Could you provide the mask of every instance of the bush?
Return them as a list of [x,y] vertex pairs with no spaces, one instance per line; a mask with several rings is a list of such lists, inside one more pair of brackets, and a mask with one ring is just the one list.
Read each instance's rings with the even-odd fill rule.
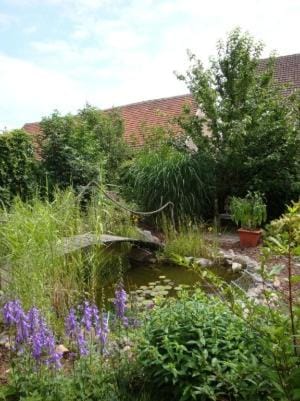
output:
[[0,202],[9,205],[14,196],[18,195],[23,199],[27,199],[32,195],[36,185],[36,163],[34,157],[34,150],[28,134],[21,130],[16,130],[0,135],[0,152],[1,156],[0,163]]
[[44,118],[41,123],[43,131],[43,135],[41,147],[42,149],[43,167],[48,176],[51,186],[58,186],[61,188],[65,188],[72,184],[75,188],[84,185],[93,180],[105,179],[110,182],[114,181],[118,174],[118,168],[121,162],[126,158],[127,150],[123,137],[123,126],[122,121],[117,113],[104,113],[97,109],[87,105],[83,110],[80,110],[77,116],[68,115],[62,116],[57,112],[53,113],[50,117]]
[[177,221],[185,219],[199,220],[202,217],[206,217],[212,214],[213,206],[214,185],[213,174],[212,161],[206,153],[202,152],[191,154],[184,150],[168,144],[163,144],[155,149],[145,149],[139,153],[130,166],[126,177],[127,181],[127,193],[143,210],[148,211],[157,209],[161,206],[169,201],[173,202],[174,206],[174,213]]
[[263,342],[260,336],[247,327],[243,320],[233,314],[225,305],[213,298],[208,298],[198,293],[191,298],[170,301],[152,314],[145,329],[145,340],[140,347],[139,359],[143,367],[145,375],[151,387],[160,393],[161,399],[188,400],[258,400],[267,399],[267,395],[272,391],[272,385],[265,363],[269,362],[269,346]]

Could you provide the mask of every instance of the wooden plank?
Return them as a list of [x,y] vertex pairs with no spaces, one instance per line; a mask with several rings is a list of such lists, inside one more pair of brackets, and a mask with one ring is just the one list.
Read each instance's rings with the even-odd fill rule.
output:
[[158,249],[162,246],[159,243],[152,241],[138,239],[134,238],[118,236],[106,234],[98,235],[90,233],[84,233],[86,234],[76,235],[71,237],[63,238],[58,245],[59,250],[58,252],[62,255],[71,253],[81,249],[87,248],[94,245],[108,245],[127,242],[133,244],[143,247],[153,249]]

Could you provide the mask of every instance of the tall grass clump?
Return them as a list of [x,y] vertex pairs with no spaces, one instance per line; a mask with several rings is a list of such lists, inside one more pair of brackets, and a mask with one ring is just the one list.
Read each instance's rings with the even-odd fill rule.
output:
[[171,224],[164,220],[163,229],[165,240],[165,246],[163,251],[163,255],[169,259],[175,256],[181,256],[210,258],[214,256],[216,252],[215,247],[205,239],[204,232],[204,228],[199,224],[192,224],[182,223],[178,225],[176,230]]
[[4,264],[8,281],[5,290],[7,297],[20,299],[25,308],[29,308],[34,305],[48,312],[54,312],[57,317],[61,316],[69,305],[85,297],[95,300],[102,287],[119,277],[123,262],[122,257],[128,250],[129,245],[116,251],[110,250],[101,245],[95,245],[87,249],[79,249],[68,252],[69,242],[68,238],[84,233],[126,235],[137,235],[137,231],[133,222],[127,212],[120,210],[106,200],[101,192],[95,193],[83,208],[80,197],[76,196],[72,188],[64,191],[56,191],[52,200],[42,200],[37,197],[28,204],[17,197],[9,211],[4,209],[1,213],[4,221],[0,234],[0,268]]
[[68,257],[63,255],[62,238],[78,234],[84,231],[84,225],[75,195],[70,189],[64,192],[56,192],[53,202],[43,201],[37,198],[30,203],[24,203],[17,197],[8,213],[3,212],[7,220],[2,226],[0,237],[0,253],[2,261],[9,270],[9,284],[7,289],[11,296],[18,297],[27,308],[34,304],[44,310],[60,309],[64,303],[68,303],[70,298],[73,298],[80,285],[83,275],[82,256],[80,252]]
[[206,217],[212,214],[213,208],[213,196],[214,192],[212,164],[208,155],[203,152],[198,152],[194,154],[189,153],[184,149],[180,149],[168,144],[164,144],[151,150],[146,148],[139,153],[133,161],[127,172],[126,178],[127,182],[127,195],[137,203],[144,211],[154,210],[158,208],[169,201],[173,202],[174,206],[175,220],[188,217],[193,220],[198,220],[202,217]]

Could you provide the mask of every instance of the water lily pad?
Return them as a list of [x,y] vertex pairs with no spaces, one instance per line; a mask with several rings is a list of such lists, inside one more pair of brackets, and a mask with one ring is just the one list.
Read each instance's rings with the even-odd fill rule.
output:
[[156,293],[156,297],[163,297],[169,294],[169,291],[163,290],[160,291]]
[[165,276],[161,275],[163,276],[159,276],[159,279],[165,279],[167,277]]

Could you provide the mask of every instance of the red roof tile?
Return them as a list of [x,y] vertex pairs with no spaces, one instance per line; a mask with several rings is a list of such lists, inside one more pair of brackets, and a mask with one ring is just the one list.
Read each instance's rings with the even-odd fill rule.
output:
[[[146,126],[148,128],[155,126],[168,127],[171,119],[179,115],[185,105],[189,105],[192,112],[196,112],[197,108],[196,103],[190,94],[184,95],[145,101],[122,106],[106,110],[110,111],[114,109],[118,110],[122,117],[124,122],[124,135],[127,142],[134,145],[141,145],[143,142],[143,132]],[[275,61],[275,79],[280,83],[285,84],[289,84],[290,88],[286,92],[290,92],[295,89],[300,89],[300,53],[292,55],[277,57]],[[39,123],[28,123],[24,125],[23,129],[33,136],[40,134],[41,132]],[[267,63],[267,58],[261,61],[261,68]]]

